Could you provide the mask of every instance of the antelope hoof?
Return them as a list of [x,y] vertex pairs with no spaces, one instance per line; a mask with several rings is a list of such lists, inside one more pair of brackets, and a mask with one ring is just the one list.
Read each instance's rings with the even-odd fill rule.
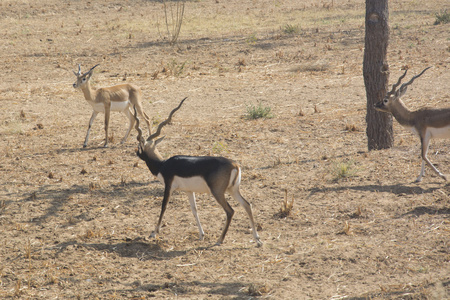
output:
[[156,238],[156,233],[153,231],[149,237],[150,238]]
[[87,146],[87,144],[83,144],[83,148],[86,148]]

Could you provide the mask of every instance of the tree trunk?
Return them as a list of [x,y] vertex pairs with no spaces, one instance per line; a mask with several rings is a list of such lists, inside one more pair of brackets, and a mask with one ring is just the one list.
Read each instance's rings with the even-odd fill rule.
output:
[[389,38],[389,33],[388,18],[389,14],[388,7],[388,0],[366,0],[365,35],[365,46],[363,68],[363,72],[367,101],[367,110],[366,119],[367,125],[366,132],[368,139],[368,151],[388,148],[392,147],[394,141],[392,125],[393,119],[390,114],[379,112],[374,109],[374,104],[382,100],[386,93],[389,78],[388,73],[389,69],[386,57]]

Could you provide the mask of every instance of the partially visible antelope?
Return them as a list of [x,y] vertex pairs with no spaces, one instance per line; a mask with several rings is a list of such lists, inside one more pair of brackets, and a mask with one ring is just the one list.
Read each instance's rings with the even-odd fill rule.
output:
[[81,68],[78,64],[78,72],[74,72],[75,76],[77,76],[77,80],[73,85],[74,88],[79,88],[82,90],[86,100],[93,107],[93,112],[89,122],[89,124],[83,147],[86,147],[88,142],[91,127],[98,113],[105,113],[105,140],[104,147],[108,147],[108,133],[110,114],[111,111],[123,112],[129,118],[129,127],[121,143],[126,142],[128,136],[135,122],[131,109],[133,105],[146,121],[150,134],[151,132],[149,118],[143,110],[141,102],[142,94],[140,88],[132,84],[123,84],[96,89],[90,86],[90,79],[93,74],[93,70],[100,64],[97,64],[84,74],[81,74]]
[[415,182],[420,182],[424,174],[425,162],[443,179],[447,181],[447,177],[440,172],[427,158],[427,154],[430,140],[434,138],[450,138],[450,108],[443,108],[439,109],[429,108],[424,108],[414,111],[409,110],[400,99],[406,92],[408,85],[412,84],[415,79],[419,77],[427,70],[432,67],[427,67],[421,73],[415,76],[409,81],[403,84],[396,90],[402,79],[406,76],[407,70],[399,78],[397,83],[393,85],[392,90],[386,94],[383,100],[375,104],[375,109],[384,112],[391,113],[402,126],[409,129],[420,137],[422,162],[420,173]]
[[136,121],[135,127],[138,132],[137,139],[139,143],[137,154],[147,165],[153,175],[157,177],[165,186],[161,212],[155,228],[150,237],[154,238],[159,233],[163,216],[172,193],[177,190],[186,192],[189,198],[190,206],[198,227],[200,240],[204,238],[204,232],[197,213],[195,193],[207,193],[212,194],[219,204],[222,206],[226,213],[226,222],[222,232],[217,242],[217,246],[222,243],[228,230],[234,211],[225,198],[225,192],[227,192],[243,206],[249,217],[254,239],[259,247],[262,245],[256,229],[252,211],[251,204],[244,199],[240,193],[239,188],[241,180],[241,171],[239,166],[235,162],[223,157],[199,156],[186,156],[178,155],[165,160],[161,156],[156,147],[165,137],[159,137],[161,133],[161,129],[170,122],[173,115],[181,106],[186,98],[184,98],[178,106],[170,112],[169,117],[164,121],[160,123],[156,131],[146,141],[142,136],[142,131],[139,126],[139,119],[135,110],[134,114]]

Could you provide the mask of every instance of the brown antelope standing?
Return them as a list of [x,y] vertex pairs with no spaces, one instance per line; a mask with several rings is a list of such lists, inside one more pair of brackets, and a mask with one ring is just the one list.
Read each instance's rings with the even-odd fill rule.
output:
[[172,193],[177,190],[186,192],[188,196],[192,212],[196,220],[199,231],[200,240],[204,238],[204,233],[197,212],[195,193],[211,193],[226,212],[226,222],[222,232],[217,242],[217,246],[222,243],[228,230],[234,211],[225,198],[225,192],[227,192],[242,205],[248,214],[254,238],[258,246],[262,245],[256,229],[251,208],[251,204],[244,199],[240,193],[239,188],[241,180],[241,171],[239,166],[235,162],[223,157],[199,156],[186,156],[178,155],[164,160],[156,148],[157,145],[163,140],[164,136],[159,138],[162,128],[171,121],[172,116],[181,106],[186,98],[184,98],[178,106],[173,109],[166,120],[160,123],[155,133],[149,136],[146,141],[142,136],[142,131],[139,126],[139,119],[135,109],[136,129],[139,132],[137,138],[139,142],[137,154],[147,165],[153,175],[157,177],[165,186],[161,212],[155,228],[150,237],[154,237],[159,233],[163,216]]
[[422,75],[429,67],[424,69],[421,73],[415,76],[409,81],[403,84],[396,90],[402,79],[406,76],[407,70],[399,78],[397,83],[393,85],[392,90],[386,94],[383,100],[375,104],[375,109],[384,112],[391,113],[402,126],[409,129],[420,137],[422,162],[420,173],[415,182],[420,182],[424,174],[425,162],[442,178],[447,180],[447,177],[440,172],[427,158],[427,154],[430,140],[434,138],[450,138],[450,108],[435,109],[433,108],[424,108],[414,111],[410,111],[400,99],[406,92],[408,85],[412,84],[414,80]]
[[81,68],[78,64],[78,72],[73,72],[77,76],[77,80],[73,85],[74,88],[79,88],[82,90],[86,100],[93,107],[93,112],[89,122],[89,124],[83,147],[86,147],[88,142],[91,127],[96,117],[100,112],[105,114],[105,140],[104,147],[108,147],[108,133],[110,114],[111,111],[123,112],[129,118],[129,127],[121,143],[125,143],[135,121],[131,109],[134,106],[143,117],[149,129],[149,133],[151,133],[149,118],[143,110],[141,100],[142,94],[140,88],[132,84],[122,84],[109,87],[105,87],[97,89],[90,86],[90,78],[92,77],[94,68],[95,68],[99,65],[97,64],[84,74],[81,74]]

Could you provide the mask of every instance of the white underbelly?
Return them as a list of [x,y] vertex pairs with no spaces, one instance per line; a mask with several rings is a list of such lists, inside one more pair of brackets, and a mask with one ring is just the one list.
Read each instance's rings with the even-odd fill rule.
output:
[[[211,192],[207,184],[203,178],[199,176],[190,177],[184,178],[186,177],[181,177],[175,176],[172,183],[172,191],[178,190],[179,191],[186,191],[198,193],[208,193],[210,194]],[[164,180],[160,173],[157,177],[163,184]]]
[[[428,131],[431,136],[431,138],[450,138],[450,126],[445,126],[447,127],[437,128],[430,127],[429,126]],[[408,129],[416,135],[420,136],[419,132],[417,131],[415,127],[407,127],[405,126],[406,129]]]
[[[124,101],[122,102],[111,102],[111,111],[115,111],[122,112],[126,109],[127,109],[129,105],[129,101]],[[91,103],[92,106],[95,111],[104,113],[105,111],[105,107],[103,103]]]
[[429,128],[429,130],[431,134],[432,138],[450,138],[450,126],[445,126],[447,127],[437,128]]

